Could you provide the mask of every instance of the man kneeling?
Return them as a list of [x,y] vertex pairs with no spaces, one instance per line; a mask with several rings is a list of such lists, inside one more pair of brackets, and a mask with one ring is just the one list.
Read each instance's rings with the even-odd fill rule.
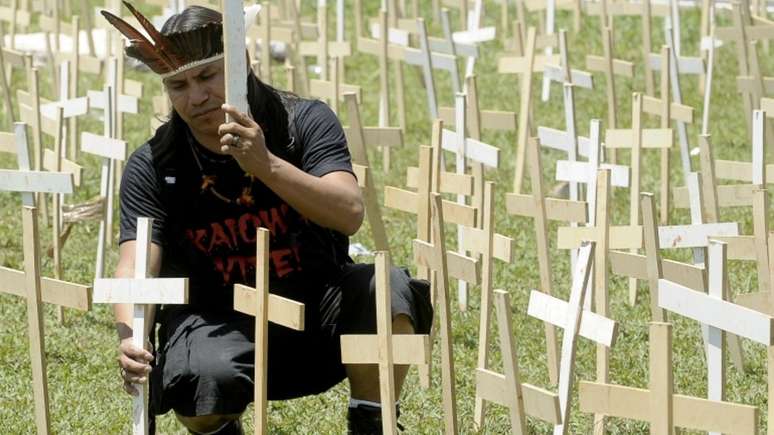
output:
[[[189,306],[160,306],[156,313],[159,341],[155,354],[131,346],[132,305],[116,305],[115,314],[120,341],[119,362],[126,392],[135,393],[132,383],[150,382],[152,412],[160,415],[172,409],[191,433],[242,434],[240,416],[254,396],[254,320],[233,310],[233,284],[254,285],[257,227],[270,229],[270,291],[306,304],[305,332],[298,332],[274,325],[269,326],[268,399],[281,400],[324,392],[348,377],[351,388],[348,424],[350,434],[381,434],[378,371],[375,366],[344,366],[341,362],[340,335],[376,333],[374,265],[354,264],[348,255],[348,237],[360,228],[364,214],[360,190],[355,179],[343,129],[327,105],[273,89],[249,71],[247,79],[249,114],[224,104],[225,91],[221,13],[195,5],[169,18],[159,34],[130,4],[125,3],[155,40],[153,45],[121,19],[104,12],[105,17],[131,40],[125,52],[160,75],[173,107],[169,120],[129,157],[120,187],[120,249],[116,277],[132,277],[137,217],[154,217],[150,269],[156,277],[189,277]],[[393,329],[396,334],[428,333],[432,320],[428,281],[412,279],[405,270],[394,268],[390,271]],[[407,370],[405,366],[395,371],[398,392]],[[223,123],[227,112],[234,122]]]

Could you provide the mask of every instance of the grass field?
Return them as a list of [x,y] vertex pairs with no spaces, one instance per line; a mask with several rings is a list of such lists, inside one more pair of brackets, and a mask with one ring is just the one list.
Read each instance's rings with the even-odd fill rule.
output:
[[[58,324],[53,307],[46,307],[45,334],[53,432],[58,433],[110,434],[129,432],[130,399],[122,390],[115,361],[117,344],[110,307],[96,306],[88,313],[68,311],[66,325]],[[496,231],[515,239],[515,264],[496,266],[494,287],[508,290],[512,299],[519,364],[523,381],[555,390],[548,381],[542,323],[525,315],[529,290],[538,284],[532,221],[506,215],[503,197],[511,188],[516,134],[484,133],[483,140],[501,148],[502,169],[487,172],[487,178],[497,183]],[[31,381],[24,301],[4,294],[0,299],[0,432],[12,434],[34,433]],[[611,316],[620,322],[618,340],[611,354],[611,382],[645,388],[647,379],[649,301],[643,284],[639,305],[627,305],[627,281],[614,277],[610,281]],[[750,161],[751,149],[747,138],[742,103],[735,89],[735,47],[730,45],[717,50],[710,130],[716,158]],[[348,387],[344,382],[324,395],[271,404],[269,425],[273,434],[345,433]],[[405,186],[405,167],[417,164],[417,146],[429,143],[430,128],[420,70],[406,67],[407,146],[394,152],[391,170],[383,175],[380,154],[374,150],[370,156],[379,185]],[[472,421],[478,324],[477,289],[473,289],[469,311],[454,310],[453,322],[459,415],[463,433],[474,433]],[[702,397],[706,395],[706,371],[699,325],[674,315],[674,375],[676,392]],[[439,374],[435,365],[434,385],[428,390],[420,389],[413,369],[402,396],[402,423],[409,433],[437,433],[443,429]],[[486,43],[476,69],[483,109],[519,110],[518,78],[495,73],[500,42]],[[644,91],[639,18],[618,18],[615,24],[616,56],[636,62],[636,79],[617,81],[620,126],[629,126],[631,91]],[[729,367],[727,400],[766,407],[765,349],[746,341],[747,373]],[[88,284],[93,276],[97,224],[77,225],[63,253],[65,279]],[[0,265],[19,268],[23,262],[19,196],[0,194]],[[346,82],[362,85],[364,120],[375,126],[379,81],[377,58],[356,54],[346,61]],[[384,211],[395,263],[411,266],[411,241],[415,234],[414,219],[400,212]],[[568,33],[572,66],[584,69],[586,53],[602,53],[597,17],[584,17],[582,30]],[[596,75],[596,91],[576,91],[577,120],[581,135],[587,133],[590,118],[607,119],[603,76]],[[549,104],[535,99],[535,124],[564,129],[559,87],[555,84]],[[133,150],[148,139],[149,98],[141,103],[142,115],[125,117],[125,136]],[[757,290],[754,264],[730,262],[730,287],[735,294]],[[697,55],[699,10],[687,10],[682,13],[683,55]],[[565,299],[569,291],[568,254],[552,248],[554,289]],[[71,203],[98,195],[99,167],[96,159],[84,158],[85,182]],[[576,379],[594,379],[594,347],[584,339],[579,342]],[[643,191],[657,190],[658,154],[645,151],[643,167]],[[483,433],[506,433],[509,429],[508,417],[501,408],[490,406]],[[628,223],[628,190],[618,189],[614,195],[612,223]],[[697,108],[696,119],[700,120],[701,99],[695,78],[684,77],[682,81],[685,102]],[[745,209],[725,209],[721,220],[738,221],[745,234],[752,231],[750,211]],[[580,413],[576,404],[571,415],[570,433],[591,433],[591,415]],[[609,433],[646,433],[648,425],[611,418]],[[437,72],[437,89],[441,105],[454,105],[449,76]],[[160,82],[155,75],[131,70],[128,77],[144,81],[148,97],[159,92]],[[186,433],[170,414],[159,419],[160,433]],[[553,163],[560,155],[547,151],[543,153],[546,183],[552,187]],[[488,0],[485,25],[499,25],[499,6]],[[84,130],[102,132],[98,110],[80,124]],[[673,150],[672,187],[682,185],[678,150]],[[663,44],[662,19],[654,19],[654,48]],[[100,89],[102,85],[93,77],[84,77],[80,89]],[[366,224],[352,241],[372,245]],[[530,433],[550,433],[549,426],[530,420]],[[763,71],[772,71],[772,58],[763,50],[760,57]],[[571,16],[560,13],[557,27],[572,29]],[[112,271],[118,252],[115,246],[109,251],[107,271]],[[688,223],[687,213],[674,212],[673,223]],[[696,145],[699,126],[689,126],[690,143]],[[49,227],[41,225],[44,248],[50,244]],[[15,166],[14,159],[2,155],[0,162],[5,169]],[[45,96],[52,97],[51,82],[43,74]],[[51,259],[43,257],[43,274],[51,275]],[[26,79],[17,71],[12,84],[21,87]],[[375,16],[377,1],[368,2],[367,15]],[[248,429],[252,429],[251,407],[244,418]],[[429,20],[433,34],[441,32],[438,23]],[[500,369],[498,350],[493,351],[494,367]],[[307,17],[314,17],[310,2],[305,2]],[[534,82],[535,96],[539,96],[540,75]],[[7,114],[0,112],[0,125],[7,126]],[[657,121],[651,118],[646,126],[657,127]],[[621,161],[627,162],[628,154],[619,152]],[[688,261],[688,252],[674,258]],[[145,13],[158,13],[146,5]],[[279,65],[274,77],[282,77]]]

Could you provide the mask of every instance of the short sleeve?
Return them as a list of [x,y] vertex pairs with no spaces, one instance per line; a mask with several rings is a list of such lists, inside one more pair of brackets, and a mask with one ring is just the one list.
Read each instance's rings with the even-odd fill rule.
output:
[[141,217],[153,218],[152,241],[160,246],[164,245],[164,232],[167,214],[163,206],[162,195],[155,169],[152,162],[152,153],[149,145],[145,144],[136,150],[130,157],[124,170],[120,186],[120,234],[119,243],[136,239],[137,225],[137,219]]
[[319,177],[331,172],[344,171],[354,174],[346,138],[342,126],[333,111],[325,104],[319,101],[311,101],[302,103],[295,116],[297,140],[301,141],[302,151],[302,170],[312,175]]

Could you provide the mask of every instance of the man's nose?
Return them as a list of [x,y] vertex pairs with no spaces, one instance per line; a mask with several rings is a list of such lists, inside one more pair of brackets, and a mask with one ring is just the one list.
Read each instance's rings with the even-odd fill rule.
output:
[[192,105],[198,106],[204,103],[208,100],[209,96],[209,92],[206,86],[203,86],[199,84],[194,84],[190,89],[191,94],[190,101]]

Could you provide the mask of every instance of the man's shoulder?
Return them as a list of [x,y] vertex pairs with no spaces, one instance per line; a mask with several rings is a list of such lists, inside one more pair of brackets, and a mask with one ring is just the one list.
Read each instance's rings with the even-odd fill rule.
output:
[[146,142],[134,150],[130,155],[127,161],[127,166],[132,166],[152,168],[153,164],[153,154],[151,148],[150,141],[146,141]]
[[309,120],[309,118],[324,117],[334,113],[332,111],[327,104],[320,100],[299,97],[295,104],[293,112],[293,120],[297,123]]

